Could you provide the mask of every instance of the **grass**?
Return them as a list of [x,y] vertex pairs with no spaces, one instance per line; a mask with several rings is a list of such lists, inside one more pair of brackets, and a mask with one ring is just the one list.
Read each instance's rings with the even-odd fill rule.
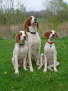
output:
[[[14,40],[11,40],[7,39],[9,40],[0,39],[0,91],[68,91],[68,37],[64,38],[61,39],[57,40],[56,41],[56,46],[58,53],[58,60],[60,63],[60,67],[59,65],[58,71],[57,73],[49,71],[45,73],[44,74],[43,69],[39,70],[38,71],[36,67],[34,67],[34,72],[32,73],[28,71],[27,72],[22,69],[20,71],[20,75],[18,76],[14,74],[13,68],[11,62],[12,53],[14,45]],[[42,39],[42,46],[41,50],[43,53],[44,42],[45,44],[45,40],[43,37]]]

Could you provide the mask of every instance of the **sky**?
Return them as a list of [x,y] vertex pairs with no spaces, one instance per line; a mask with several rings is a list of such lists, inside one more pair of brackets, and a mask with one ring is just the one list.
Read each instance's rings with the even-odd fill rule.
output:
[[26,0],[28,1],[24,3],[25,6],[27,11],[32,11],[32,10],[36,11],[40,11],[40,10],[44,9],[44,4],[43,6],[44,0]]
[[[48,3],[50,0],[23,0],[19,0],[22,2],[23,1],[24,5],[25,6],[27,11],[39,11],[45,9],[47,7]],[[68,0],[64,0],[64,2],[68,3]],[[45,1],[45,5],[44,3]],[[17,1],[18,0],[16,0],[16,1]]]
[[[19,5],[23,3],[26,9],[26,11],[38,11],[43,10],[47,7],[48,3],[50,0],[14,0],[14,8],[19,8]],[[4,2],[3,3],[5,8],[6,6],[5,7],[6,4],[4,3],[8,1],[7,6],[7,8],[9,3],[11,3],[9,1],[11,0],[3,0]],[[68,3],[68,0],[64,0],[65,3]],[[44,3],[45,1],[45,5]]]
[[[26,11],[39,11],[44,9],[44,4],[43,6],[44,1],[47,3],[46,1],[49,1],[47,0],[18,0],[22,3],[23,3],[26,9]],[[15,4],[16,7],[19,7],[17,6],[19,5]],[[17,0],[14,1],[17,2]]]
[[65,1],[68,5],[68,0],[64,0],[64,3]]

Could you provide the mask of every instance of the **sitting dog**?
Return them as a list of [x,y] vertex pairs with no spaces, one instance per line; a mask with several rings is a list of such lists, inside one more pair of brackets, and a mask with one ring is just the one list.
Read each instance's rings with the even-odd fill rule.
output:
[[44,58],[41,59],[44,59],[44,63],[43,61],[44,67],[44,72],[48,71],[46,70],[49,69],[52,71],[53,71],[53,68],[55,72],[59,71],[57,69],[58,64],[59,66],[59,62],[57,60],[57,53],[54,40],[57,36],[58,38],[58,34],[53,30],[51,31],[47,32],[46,31],[45,36],[48,40],[45,45],[44,50],[44,55],[42,55],[40,56]]
[[27,70],[26,67],[27,62],[26,64],[26,62],[28,50],[27,37],[26,33],[23,31],[19,31],[19,32],[16,36],[16,40],[15,47],[13,51],[12,63],[16,74],[20,73],[19,72],[19,66],[20,68],[23,64],[23,68],[26,70]]
[[41,44],[41,40],[39,34],[37,30],[38,30],[38,22],[36,17],[32,16],[30,16],[26,21],[24,25],[24,31],[26,31],[28,36],[28,44],[29,50],[28,55],[29,63],[30,71],[33,72],[32,59],[32,58],[36,59],[36,64],[39,65],[40,63],[40,52]]

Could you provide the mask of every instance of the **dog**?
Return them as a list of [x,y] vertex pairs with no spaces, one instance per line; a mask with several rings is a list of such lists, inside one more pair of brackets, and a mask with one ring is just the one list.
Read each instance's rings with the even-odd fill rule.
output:
[[25,61],[27,61],[28,49],[27,36],[25,32],[23,31],[19,31],[19,32],[16,36],[16,41],[15,46],[13,50],[12,62],[15,72],[15,74],[19,74],[19,66],[20,68],[23,64],[23,68],[26,70],[27,70],[26,66],[27,62]]
[[58,34],[53,30],[50,31],[45,33],[44,35],[48,40],[45,45],[44,50],[44,54],[40,56],[43,58],[41,59],[45,61],[42,63],[44,66],[44,72],[48,71],[46,70],[48,69],[52,71],[54,70],[55,72],[59,71],[57,70],[57,66],[59,65],[59,62],[57,60],[57,51],[55,45],[54,39],[58,37]]
[[28,54],[29,64],[30,71],[33,72],[32,59],[33,57],[36,61],[36,63],[39,67],[40,63],[40,51],[41,45],[41,41],[38,31],[39,25],[36,17],[32,16],[30,16],[25,22],[24,27],[24,31],[27,32],[28,38],[28,44],[29,50]]

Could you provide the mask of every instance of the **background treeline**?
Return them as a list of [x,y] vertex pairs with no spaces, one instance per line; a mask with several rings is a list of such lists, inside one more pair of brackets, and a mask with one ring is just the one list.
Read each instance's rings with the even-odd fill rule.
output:
[[1,12],[0,15],[0,24],[4,25],[2,24],[6,25],[5,24],[7,25],[8,24],[19,24],[25,19],[25,15],[23,11],[22,13],[20,10],[15,10],[11,11],[3,12],[0,11]]
[[[16,9],[13,8],[13,5],[12,6],[9,10],[8,8],[4,10],[4,8],[0,7],[0,24],[10,24],[8,23],[12,24],[16,24],[20,23],[24,20],[26,16],[30,15],[34,15],[41,18],[45,18],[45,19],[50,21],[51,22],[59,21],[60,23],[66,21],[68,21],[68,4],[64,3],[63,0],[51,0],[48,4],[47,8],[45,10],[37,12],[26,12],[26,10],[23,4],[22,6],[21,4],[20,8]],[[44,3],[46,2],[43,2],[44,8],[46,4]],[[13,1],[14,0],[11,0],[11,4],[13,4]]]
[[[26,7],[24,7],[24,4],[19,4],[19,8],[15,9],[13,3],[14,3],[13,1],[15,0],[10,0],[10,7],[11,5],[10,9],[9,7],[7,8],[3,8],[2,4],[2,0],[0,3],[0,31],[1,33],[5,31],[4,30],[8,31],[7,30],[11,32],[11,31],[15,31],[20,29],[20,25],[22,30],[22,25],[24,21],[28,16],[33,15],[37,17],[38,17],[38,21],[39,21],[41,26],[40,28],[40,32],[42,33],[46,32],[44,31],[50,29],[62,30],[62,32],[64,35],[63,31],[66,31],[66,34],[68,34],[67,32],[68,28],[68,4],[66,3],[62,0],[53,0],[49,1],[47,7],[44,6],[46,6],[45,2],[43,2],[43,6],[46,8],[44,10],[37,12],[35,12],[31,11],[33,12],[28,12],[26,11]],[[10,26],[14,27],[15,25],[15,28],[11,28],[10,27]],[[7,25],[9,28],[5,28]],[[15,30],[12,30],[13,29]]]

